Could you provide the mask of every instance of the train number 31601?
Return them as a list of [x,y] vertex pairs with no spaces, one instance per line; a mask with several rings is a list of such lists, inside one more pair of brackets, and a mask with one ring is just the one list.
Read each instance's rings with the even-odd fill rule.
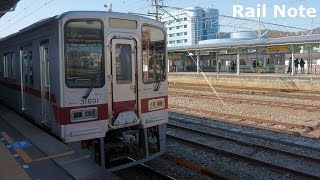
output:
[[80,103],[80,104],[84,105],[82,104],[97,104],[99,102],[98,98],[94,98],[96,99],[82,99]]

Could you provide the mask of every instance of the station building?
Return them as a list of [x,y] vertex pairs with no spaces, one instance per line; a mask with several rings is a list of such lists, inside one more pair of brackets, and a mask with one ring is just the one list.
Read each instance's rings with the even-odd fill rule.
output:
[[184,10],[177,10],[168,12],[173,16],[168,16],[163,18],[162,21],[167,27],[167,35],[168,35],[167,39],[168,47],[173,47],[191,45],[195,45],[199,43],[199,41],[211,39],[219,39],[218,31],[219,33],[219,10],[211,8],[204,9],[196,6],[197,7],[191,7]]

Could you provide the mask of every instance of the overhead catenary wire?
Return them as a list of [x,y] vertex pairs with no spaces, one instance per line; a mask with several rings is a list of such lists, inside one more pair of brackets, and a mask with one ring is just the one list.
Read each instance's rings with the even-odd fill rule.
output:
[[56,0],[51,0],[47,2],[46,2],[41,6],[34,10],[28,14],[19,19],[12,24],[7,26],[4,28],[0,30],[0,32],[2,32],[6,30],[15,25],[21,21],[25,18],[33,14],[39,10],[46,6]]
[[25,12],[26,12],[29,7],[33,5],[40,0],[35,0],[33,1],[29,4],[23,8],[22,9],[22,10],[9,19],[7,22],[10,22],[18,17]]
[[[216,90],[215,90],[213,86],[208,79],[200,67],[198,63],[194,60],[193,56],[190,56],[193,61],[196,65],[199,70],[204,78],[205,78],[206,81],[209,85],[212,90],[215,94],[225,107],[228,107],[221,97],[219,95]],[[186,46],[184,46],[184,47],[188,54],[190,54],[190,53]]]

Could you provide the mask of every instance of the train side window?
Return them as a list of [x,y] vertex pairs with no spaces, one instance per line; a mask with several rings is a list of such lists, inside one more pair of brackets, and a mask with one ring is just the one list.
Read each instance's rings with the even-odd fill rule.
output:
[[23,59],[22,58],[23,64],[23,69],[22,67],[24,82],[27,83],[28,81],[28,65],[29,67],[28,62],[28,56],[26,51],[22,51],[22,55]]
[[104,86],[105,82],[104,62],[103,47],[104,38],[103,37],[103,24],[100,20],[86,19],[81,20],[71,20],[66,23],[64,27],[64,38],[65,47],[64,51],[65,71],[65,82],[67,87],[72,88],[100,88]]
[[2,77],[2,73],[4,69],[3,62],[4,64],[4,57],[5,59],[4,55],[2,59],[0,62],[0,79]]
[[3,72],[3,78],[6,78],[6,73],[7,75],[6,68],[6,57],[7,56],[3,55],[3,59],[2,64],[3,64],[2,68]]
[[28,53],[29,67],[29,73],[30,83],[32,86],[34,81],[33,74],[33,60],[32,51],[29,51]]
[[164,81],[166,78],[166,58],[165,56],[166,50],[165,35],[163,30],[150,26],[146,25],[142,25],[142,34],[143,56],[143,82],[146,83],[155,83],[160,81]]
[[4,59],[3,63],[4,67],[4,78],[8,80],[16,80],[16,58],[14,53],[8,53],[4,54]]
[[50,81],[49,66],[49,50],[47,46],[44,50],[44,54],[45,66],[46,71],[45,74],[46,72],[45,77],[45,85],[48,87],[50,85]]

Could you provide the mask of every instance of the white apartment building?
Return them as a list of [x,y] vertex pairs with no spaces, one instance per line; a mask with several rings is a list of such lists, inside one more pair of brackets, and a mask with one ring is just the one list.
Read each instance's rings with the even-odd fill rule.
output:
[[168,15],[161,20],[166,25],[167,29],[167,39],[168,47],[178,46],[182,46],[198,44],[199,41],[203,40],[214,39],[218,39],[219,25],[219,10],[211,8],[204,9],[196,6],[197,7],[186,8],[186,10],[177,10],[168,12],[173,16]]

